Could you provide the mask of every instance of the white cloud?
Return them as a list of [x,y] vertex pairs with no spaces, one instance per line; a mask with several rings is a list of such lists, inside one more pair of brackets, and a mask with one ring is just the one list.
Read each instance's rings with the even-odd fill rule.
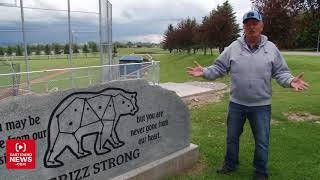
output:
[[[47,0],[23,0],[24,11],[25,21],[28,22],[48,22],[67,21],[68,14],[66,10],[68,9],[68,5],[67,0],[53,0],[55,1]],[[99,0],[92,1],[88,0],[70,0],[70,7],[71,11],[86,11],[99,13]],[[0,22],[19,22],[21,18],[20,15],[20,7],[6,7],[0,6]],[[74,19],[83,19],[87,20],[98,19],[98,14],[82,13],[75,12],[70,15]],[[49,9],[62,10],[58,11],[40,10],[42,9]],[[13,5],[15,0],[4,0],[7,2],[11,1]],[[17,5],[20,6],[20,2],[21,1],[17,0]],[[31,9],[33,8],[42,8],[40,9]]]
[[[214,8],[216,8],[218,4],[222,4],[225,0],[200,0],[196,1],[192,0],[151,0],[147,1],[143,0],[134,0],[136,1],[128,0],[109,0],[113,5],[113,19],[118,22],[129,23],[133,21],[139,21],[148,19],[173,20],[177,21],[182,18],[190,17],[194,17],[199,20],[206,15]],[[243,14],[251,8],[251,4],[250,0],[229,0],[229,2],[232,6],[236,14],[238,22],[241,23],[241,19]]]
[[160,43],[162,41],[163,37],[161,34],[149,34],[145,35],[141,35],[131,36],[126,36],[115,40],[122,41],[126,41],[139,42],[143,42]]
[[[223,3],[226,0],[147,0],[110,0],[113,7],[113,20],[114,26],[122,26],[121,37],[116,38],[123,38],[127,37],[133,39],[145,39],[149,41],[159,41],[159,33],[163,33],[170,23],[175,25],[180,19],[190,17],[195,17],[199,23],[204,16],[208,15],[210,11],[218,5]],[[67,12],[53,12],[41,10],[35,10],[25,9],[25,16],[26,22],[41,22],[45,24],[51,24],[63,22],[67,24]],[[24,0],[24,6],[44,8],[62,9],[67,10],[67,0]],[[99,0],[70,0],[71,8],[72,11],[82,11],[99,12]],[[20,9],[11,7],[0,7],[0,25],[6,22],[16,22],[16,24],[20,24]],[[229,0],[229,1],[237,15],[237,21],[241,26],[242,16],[247,10],[251,9],[251,4],[250,0]],[[90,24],[98,24],[98,15],[96,14],[72,13],[72,20],[79,20],[87,22]],[[0,2],[14,2],[14,0],[0,0]],[[132,26],[139,27],[132,29],[124,27],[134,27]],[[114,32],[117,36],[121,33]],[[115,27],[114,27],[114,29],[120,29]]]

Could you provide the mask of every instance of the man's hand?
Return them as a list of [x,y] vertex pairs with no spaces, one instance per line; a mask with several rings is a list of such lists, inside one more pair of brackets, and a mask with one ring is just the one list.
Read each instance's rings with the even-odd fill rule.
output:
[[187,72],[189,75],[197,77],[202,76],[204,75],[203,68],[198,62],[194,61],[194,64],[197,66],[193,67],[189,67],[187,68],[188,70]]
[[304,72],[302,72],[293,79],[290,85],[292,85],[290,86],[296,90],[294,91],[300,91],[308,89],[309,85],[309,84],[303,81]]

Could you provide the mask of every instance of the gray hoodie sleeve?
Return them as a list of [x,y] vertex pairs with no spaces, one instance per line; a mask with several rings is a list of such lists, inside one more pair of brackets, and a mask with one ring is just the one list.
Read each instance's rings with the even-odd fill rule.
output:
[[286,62],[283,57],[280,53],[280,52],[277,48],[275,60],[272,67],[272,78],[276,79],[276,80],[281,86],[286,87],[290,87],[291,82],[294,78],[291,74]]
[[226,74],[230,71],[230,46],[223,51],[212,65],[208,67],[204,68],[204,78],[211,80],[214,80]]

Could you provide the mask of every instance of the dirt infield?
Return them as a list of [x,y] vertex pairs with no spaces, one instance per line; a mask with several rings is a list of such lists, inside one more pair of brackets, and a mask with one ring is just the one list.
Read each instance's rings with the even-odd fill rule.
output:
[[[13,96],[25,94],[30,92],[26,90],[27,88],[27,83],[25,82],[23,82],[15,88],[10,87],[0,88],[0,100],[1,100],[8,97]],[[33,78],[30,82],[31,86],[32,84],[36,84],[40,83],[45,82],[60,75],[64,74],[68,71],[60,70],[62,71],[53,72],[49,74],[46,76],[38,77],[34,79]]]

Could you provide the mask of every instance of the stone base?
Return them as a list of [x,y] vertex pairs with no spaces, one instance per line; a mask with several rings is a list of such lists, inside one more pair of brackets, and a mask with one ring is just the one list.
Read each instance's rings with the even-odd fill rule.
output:
[[169,176],[174,175],[186,169],[190,168],[197,162],[199,157],[199,153],[198,146],[194,144],[190,144],[190,146],[183,149],[163,158],[145,165],[141,167],[128,172],[119,176],[112,178],[112,180],[122,180],[126,179],[133,180],[153,180],[160,179],[166,176]]

